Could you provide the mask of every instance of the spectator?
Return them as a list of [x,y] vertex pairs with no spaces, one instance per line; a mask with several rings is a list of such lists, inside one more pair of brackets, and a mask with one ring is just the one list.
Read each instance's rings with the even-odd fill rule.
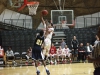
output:
[[0,61],[1,63],[0,64],[5,65],[5,59],[4,50],[0,45]]
[[32,48],[30,47],[27,51],[27,55],[26,56],[28,61],[31,57],[32,59]]
[[3,47],[2,49],[0,45],[0,58],[3,58],[4,56],[4,50]]
[[92,46],[91,46],[88,42],[85,47],[86,52],[86,56],[89,55],[91,55],[91,53],[93,50]]
[[97,36],[99,37],[99,41],[94,49],[94,53],[93,56],[88,56],[88,60],[92,62],[93,62],[94,68],[94,70],[93,75],[100,75],[100,26],[98,29]]
[[79,43],[77,39],[76,40],[76,36],[74,36],[71,42],[72,50],[72,56],[73,60],[77,60],[78,54],[78,47]]
[[62,38],[61,47],[62,49],[65,48],[66,43],[65,42]]
[[11,48],[10,46],[6,52],[7,61],[8,60],[14,60],[14,54],[12,49]]
[[96,47],[96,46],[99,41],[99,39],[97,35],[96,34],[96,39],[94,43],[94,46],[92,47]]
[[53,64],[54,62],[53,61],[53,57],[55,60],[55,64],[56,62],[57,57],[56,54],[56,48],[52,42],[52,44],[50,50],[50,55],[49,53],[50,57],[50,61],[51,59],[50,63]]
[[78,48],[78,61],[82,60],[84,63],[85,59],[85,46],[84,48],[83,43],[80,43],[80,46]]
[[94,51],[96,46],[99,41],[99,37],[97,35],[95,36],[96,38],[95,42],[92,43],[94,43],[93,46],[92,57],[94,55]]

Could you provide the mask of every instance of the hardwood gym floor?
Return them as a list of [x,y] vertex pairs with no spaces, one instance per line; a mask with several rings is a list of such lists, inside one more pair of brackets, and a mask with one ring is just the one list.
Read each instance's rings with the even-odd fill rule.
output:
[[[71,64],[65,64],[51,65],[47,65],[47,66],[49,69],[51,73],[51,75],[93,75],[94,67],[93,69],[93,64],[91,63],[73,63]],[[0,67],[0,75],[36,75],[36,70],[34,66],[24,66],[20,67]],[[40,72],[41,72],[40,75],[46,75],[46,74],[45,70],[43,66],[39,66]]]

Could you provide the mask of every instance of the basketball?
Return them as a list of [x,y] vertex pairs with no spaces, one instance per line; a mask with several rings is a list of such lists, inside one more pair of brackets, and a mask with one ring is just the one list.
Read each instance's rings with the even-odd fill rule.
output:
[[41,12],[43,16],[45,16],[49,13],[48,12],[47,10],[42,10],[42,12]]

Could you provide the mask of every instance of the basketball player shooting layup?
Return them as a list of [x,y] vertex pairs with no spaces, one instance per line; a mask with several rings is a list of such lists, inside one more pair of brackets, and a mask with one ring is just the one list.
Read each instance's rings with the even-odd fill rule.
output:
[[41,60],[46,70],[47,75],[50,75],[50,73],[47,67],[46,68],[46,63],[44,62],[44,58],[42,52],[42,48],[41,47],[44,41],[44,31],[40,31],[39,36],[38,34],[34,42],[34,46],[32,50],[32,58],[34,59],[35,65],[37,72],[36,71],[37,75],[40,75],[40,72],[38,68],[38,64],[39,60]]
[[45,57],[45,59],[47,59],[49,55],[49,53],[51,46],[51,41],[54,30],[53,25],[54,24],[50,24],[49,22],[49,25],[47,21],[44,21],[43,17],[41,17],[43,25],[44,25],[44,34],[45,38],[44,43],[44,48],[43,53]]

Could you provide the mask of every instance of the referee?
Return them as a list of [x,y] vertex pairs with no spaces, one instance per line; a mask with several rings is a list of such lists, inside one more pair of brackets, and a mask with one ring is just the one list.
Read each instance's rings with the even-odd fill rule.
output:
[[99,37],[99,41],[94,49],[94,52],[93,56],[95,57],[92,57],[88,56],[88,60],[93,62],[94,68],[95,68],[94,73],[94,75],[100,75],[100,27],[99,27],[97,35]]

